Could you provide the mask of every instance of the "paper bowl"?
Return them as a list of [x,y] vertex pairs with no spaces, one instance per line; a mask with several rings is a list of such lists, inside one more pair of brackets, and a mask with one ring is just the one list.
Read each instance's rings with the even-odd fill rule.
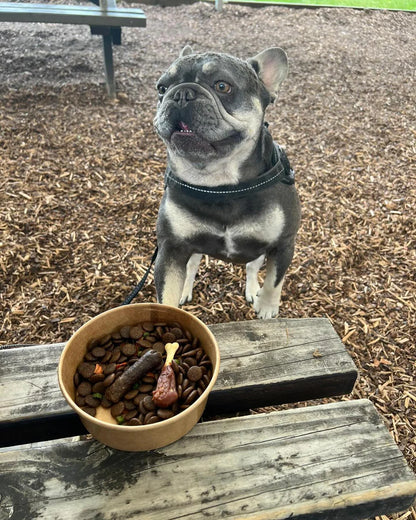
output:
[[[66,345],[61,355],[58,368],[58,379],[60,388],[67,402],[79,416],[84,426],[97,440],[110,447],[125,451],[144,451],[156,449],[167,445],[179,439],[192,429],[200,418],[205,408],[209,394],[217,379],[220,361],[220,356],[217,343],[212,333],[204,323],[194,316],[180,309],[166,305],[149,303],[150,304],[134,304],[118,307],[105,312],[93,318],[75,332]],[[127,325],[132,326],[145,321],[156,322],[177,322],[185,329],[189,330],[193,336],[198,338],[201,345],[210,359],[213,367],[212,379],[203,393],[193,404],[173,417],[153,424],[134,426],[126,426],[114,424],[93,417],[77,406],[74,400],[75,396],[74,375],[87,350],[87,345],[93,340],[114,332]]]

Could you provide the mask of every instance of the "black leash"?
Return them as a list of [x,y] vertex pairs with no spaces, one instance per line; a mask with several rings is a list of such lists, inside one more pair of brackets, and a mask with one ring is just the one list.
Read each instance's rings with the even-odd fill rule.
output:
[[155,261],[157,254],[158,250],[157,246],[152,256],[149,267],[147,269],[142,278],[139,282],[127,297],[124,301],[122,305],[127,305],[131,303],[132,301],[137,295],[140,292],[144,285],[149,274],[153,264]]

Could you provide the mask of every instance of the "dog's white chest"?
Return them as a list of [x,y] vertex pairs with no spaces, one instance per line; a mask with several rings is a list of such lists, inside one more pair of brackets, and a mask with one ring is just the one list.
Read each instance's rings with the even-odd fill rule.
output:
[[227,227],[224,232],[224,237],[226,253],[230,255],[239,254],[239,243],[248,239],[267,243],[271,243],[277,240],[283,230],[284,222],[284,217],[283,212],[280,207],[276,206],[271,210],[264,214],[258,219],[247,218],[236,224]]
[[211,250],[214,244],[221,244],[220,249],[217,253],[226,256],[238,255],[241,251],[240,243],[253,240],[253,242],[272,243],[278,239],[282,232],[285,221],[283,212],[280,206],[275,206],[260,216],[255,218],[248,216],[234,224],[226,226],[220,226],[206,219],[202,219],[190,212],[177,205],[168,198],[165,208],[165,214],[169,221],[175,236],[183,240],[190,240],[199,234],[207,237],[207,248],[204,252],[208,254],[213,254]]

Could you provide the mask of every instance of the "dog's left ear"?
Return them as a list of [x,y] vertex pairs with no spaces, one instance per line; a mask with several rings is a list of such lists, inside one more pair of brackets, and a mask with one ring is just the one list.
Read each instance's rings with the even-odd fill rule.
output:
[[190,45],[186,45],[182,50],[180,54],[180,57],[183,57],[188,55],[193,54],[193,50],[191,46]]
[[281,84],[287,76],[288,72],[288,63],[287,56],[284,50],[278,47],[274,47],[265,50],[247,61],[252,66],[270,94],[274,97],[277,93]]

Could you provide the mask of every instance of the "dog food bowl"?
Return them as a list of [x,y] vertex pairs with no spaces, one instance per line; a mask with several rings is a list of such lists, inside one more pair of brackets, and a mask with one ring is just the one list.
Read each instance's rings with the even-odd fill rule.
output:
[[[180,309],[160,304],[147,303],[126,305],[109,310],[93,318],[76,331],[66,345],[61,355],[58,368],[58,379],[60,388],[67,402],[79,416],[84,426],[97,440],[110,447],[125,451],[145,451],[159,448],[167,445],[179,439],[192,429],[200,418],[205,408],[209,394],[218,376],[220,360],[219,348],[213,335],[206,325],[194,316]],[[151,424],[132,426],[118,425],[88,414],[75,403],[75,394],[74,375],[78,367],[87,351],[87,347],[92,341],[114,332],[125,326],[132,326],[145,322],[159,323],[164,322],[177,322],[194,337],[198,338],[201,346],[209,357],[212,364],[212,377],[203,394],[187,408],[171,418]]]

